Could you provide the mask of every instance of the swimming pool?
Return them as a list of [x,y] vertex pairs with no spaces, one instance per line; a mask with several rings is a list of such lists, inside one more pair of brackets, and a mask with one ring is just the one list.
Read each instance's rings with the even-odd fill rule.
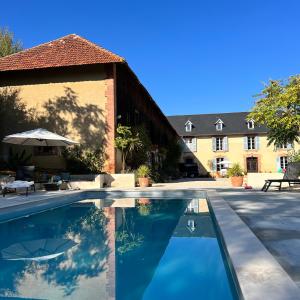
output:
[[70,205],[14,220],[0,224],[0,249],[1,253],[0,268],[0,296],[36,299],[94,299],[143,300],[162,299],[211,299],[234,300],[238,299],[231,276],[219,244],[214,226],[205,199],[172,199],[129,198],[114,200],[87,200],[74,203]]

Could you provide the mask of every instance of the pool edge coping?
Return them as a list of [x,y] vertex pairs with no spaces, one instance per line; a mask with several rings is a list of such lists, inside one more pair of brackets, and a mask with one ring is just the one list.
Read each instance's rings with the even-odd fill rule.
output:
[[225,200],[214,190],[207,190],[208,201],[213,211],[214,218],[216,222],[222,238],[229,261],[230,266],[233,270],[233,275],[237,281],[239,290],[240,290],[242,299],[249,300],[267,299],[278,300],[293,300],[300,299],[300,290],[296,284],[250,229],[241,219]]

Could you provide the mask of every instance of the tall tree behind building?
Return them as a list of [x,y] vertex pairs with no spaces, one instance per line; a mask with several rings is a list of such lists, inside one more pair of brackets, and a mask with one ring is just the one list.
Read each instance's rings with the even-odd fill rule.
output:
[[0,29],[0,57],[3,57],[20,51],[23,49],[20,41],[16,41],[14,38],[14,34],[7,29],[5,28]]

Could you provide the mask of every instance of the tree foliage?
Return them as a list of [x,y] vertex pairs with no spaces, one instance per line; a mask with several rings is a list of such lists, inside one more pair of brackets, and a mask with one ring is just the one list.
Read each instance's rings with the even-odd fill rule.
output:
[[0,57],[3,57],[20,51],[23,49],[21,44],[20,41],[16,41],[12,32],[11,33],[8,29],[4,28],[5,29],[0,29]]
[[116,131],[117,131],[117,136],[115,139],[115,147],[121,151],[122,159],[122,172],[125,172],[127,159],[129,154],[138,149],[142,147],[142,143],[140,139],[138,134],[134,134],[130,126],[124,126],[119,124]]
[[249,120],[252,119],[259,124],[266,125],[269,130],[268,137],[269,145],[273,143],[277,146],[287,143],[299,142],[300,114],[300,75],[290,77],[286,80],[271,80],[264,88],[258,96],[258,100],[248,117]]

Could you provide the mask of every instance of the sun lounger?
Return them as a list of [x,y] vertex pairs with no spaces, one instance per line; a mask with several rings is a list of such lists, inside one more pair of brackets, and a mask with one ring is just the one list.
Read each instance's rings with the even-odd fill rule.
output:
[[3,184],[3,188],[2,193],[4,198],[5,196],[5,195],[9,190],[13,190],[17,191],[17,189],[26,189],[26,196],[28,196],[28,193],[29,189],[33,189],[35,192],[35,188],[34,181],[25,181],[17,180],[12,182],[11,182],[4,185]]
[[279,191],[281,191],[282,185],[282,183],[288,183],[290,188],[290,186],[296,184],[300,184],[300,179],[298,178],[299,174],[299,169],[292,165],[288,165],[285,173],[283,179],[271,179],[265,180],[265,183],[261,190],[265,192],[267,192],[273,183],[277,183],[280,184],[274,187],[278,187]]

